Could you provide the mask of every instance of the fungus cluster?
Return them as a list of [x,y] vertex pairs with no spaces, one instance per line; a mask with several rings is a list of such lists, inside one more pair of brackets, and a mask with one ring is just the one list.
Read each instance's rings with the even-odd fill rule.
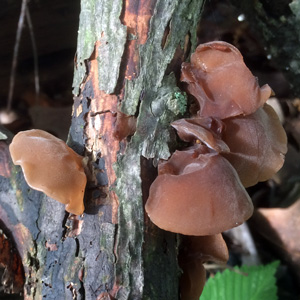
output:
[[34,129],[20,132],[14,137],[9,148],[11,155],[14,164],[21,166],[24,174],[25,179],[29,186],[35,189],[43,192],[50,197],[66,205],[66,210],[71,213],[78,215],[82,214],[84,210],[83,198],[87,179],[82,164],[82,157],[76,153],[61,140],[50,134],[41,130]]
[[153,223],[162,229],[186,235],[203,236],[215,235],[241,224],[251,216],[253,211],[253,206],[245,188],[270,178],[282,167],[287,149],[287,140],[285,132],[274,110],[266,102],[272,92],[271,88],[267,85],[259,87],[257,80],[246,66],[240,53],[234,46],[224,42],[213,42],[199,45],[191,57],[191,62],[182,64],[181,81],[186,83],[186,91],[194,98],[197,105],[197,111],[191,118],[177,120],[170,125],[175,128],[180,139],[189,144],[185,150],[174,152],[170,159],[159,163],[157,177],[151,186],[145,209]]

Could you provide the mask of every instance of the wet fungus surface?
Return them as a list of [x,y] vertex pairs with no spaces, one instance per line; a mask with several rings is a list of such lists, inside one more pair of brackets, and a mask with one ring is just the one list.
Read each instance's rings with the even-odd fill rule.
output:
[[202,292],[206,278],[206,271],[203,265],[206,262],[213,262],[221,264],[225,264],[229,257],[229,255],[227,247],[221,233],[216,235],[204,236],[182,236],[182,240],[178,259],[180,267],[183,272],[183,276],[181,276],[180,280],[181,300],[198,300],[199,296]]
[[11,155],[14,164],[21,166],[27,183],[32,188],[43,192],[50,197],[66,205],[66,210],[71,213],[78,215],[82,214],[84,210],[83,198],[87,179],[82,164],[82,157],[76,153],[61,140],[50,134],[41,130],[34,129],[20,132],[13,138],[9,148]]
[[255,112],[258,108],[262,106],[270,96],[272,91],[268,84],[260,88],[256,78],[252,74],[244,63],[243,58],[239,50],[232,45],[224,42],[212,42],[199,45],[196,50],[191,56],[191,63],[182,63],[182,70],[181,81],[188,83],[187,92],[194,96],[199,101],[200,109],[198,115],[205,117],[215,117],[223,119],[240,115],[247,115]]
[[241,224],[250,217],[253,211],[253,205],[245,189],[242,185],[237,173],[230,163],[223,157],[215,153],[203,153],[202,147],[197,147],[184,151],[176,151],[172,156],[169,161],[162,163],[159,167],[159,175],[152,185],[150,191],[149,199],[146,206],[150,219],[160,227],[166,230],[183,234],[196,235],[211,235],[219,233]]
[[197,47],[196,51],[192,54],[190,63],[183,63],[182,68],[181,81],[187,83],[186,91],[193,96],[197,102],[199,109],[191,118],[178,120],[170,124],[175,128],[180,139],[188,143],[189,147],[185,150],[175,152],[168,161],[159,162],[158,171],[158,176],[151,186],[145,209],[153,223],[162,229],[186,235],[210,235],[217,234],[241,224],[251,216],[253,211],[253,206],[245,188],[270,178],[282,167],[287,149],[287,140],[285,132],[274,110],[265,103],[271,94],[271,89],[267,84],[260,88],[256,79],[245,65],[241,53],[233,46],[224,42],[211,42]]
[[223,135],[223,139],[230,149],[230,152],[223,155],[233,166],[237,171],[242,182],[245,187],[250,187],[261,181],[265,181],[272,177],[282,166],[284,162],[284,155],[287,151],[287,139],[286,134],[280,122],[276,113],[270,105],[266,104],[263,107],[258,109],[255,113],[245,116],[240,116],[223,120],[226,129]]

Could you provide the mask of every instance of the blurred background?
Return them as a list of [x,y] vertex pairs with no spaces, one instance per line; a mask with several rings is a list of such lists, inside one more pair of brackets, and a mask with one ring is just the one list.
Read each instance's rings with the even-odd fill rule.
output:
[[[31,18],[32,32],[25,17],[19,49],[12,103],[12,111],[9,115],[5,113],[9,89],[9,84],[16,36],[22,1],[12,0],[1,0],[0,21],[1,29],[0,38],[0,122],[13,132],[30,128],[37,128],[46,130],[66,140],[71,117],[71,107],[73,102],[72,87],[74,61],[76,50],[78,26],[79,22],[80,0],[52,1],[43,1],[33,0],[28,2],[28,8]],[[38,64],[40,91],[38,99],[36,98],[35,85],[35,73],[34,56],[35,51],[38,59]],[[36,51],[33,50],[31,33],[33,33],[36,45]]]

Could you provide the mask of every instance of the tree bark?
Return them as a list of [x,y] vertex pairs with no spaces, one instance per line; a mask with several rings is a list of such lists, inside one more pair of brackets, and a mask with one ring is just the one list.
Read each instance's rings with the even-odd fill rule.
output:
[[[63,205],[28,187],[19,167],[10,164],[10,177],[0,180],[0,218],[10,231],[20,253],[25,271],[25,299],[179,299],[178,282],[180,272],[177,262],[177,236],[159,229],[151,223],[144,211],[144,204],[147,198],[149,188],[156,175],[156,165],[159,159],[168,159],[174,136],[168,125],[183,114],[186,108],[186,97],[178,87],[178,75],[181,62],[187,58],[196,45],[196,31],[202,7],[202,0],[127,0],[121,1],[81,0],[81,9],[74,79],[74,105],[68,143],[75,151],[84,156],[88,179],[85,197],[85,213],[79,217],[71,216],[65,212]],[[136,120],[136,130],[132,133],[126,120]],[[129,135],[121,140],[117,138],[119,132],[127,128]]]

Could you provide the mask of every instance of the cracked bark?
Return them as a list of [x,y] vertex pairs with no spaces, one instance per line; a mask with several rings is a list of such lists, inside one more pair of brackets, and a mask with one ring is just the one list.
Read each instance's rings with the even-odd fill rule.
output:
[[[156,175],[155,165],[160,158],[167,159],[174,137],[169,124],[185,112],[185,96],[177,86],[176,75],[181,61],[185,60],[196,45],[196,29],[202,6],[202,0],[150,0],[102,1],[82,0],[74,81],[74,105],[68,143],[78,153],[85,156],[88,180],[85,197],[85,213],[80,217],[71,216],[65,212],[63,205],[28,187],[19,168],[9,162],[11,177],[0,179],[0,218],[13,236],[22,259],[26,279],[24,291],[26,299],[111,299],[179,299],[178,286],[179,269],[177,263],[177,238],[175,234],[160,230],[152,224],[144,213],[144,204],[147,198],[149,187]],[[116,123],[116,115],[121,112],[136,119],[136,130],[134,134],[119,141],[114,133],[119,129],[115,126],[128,126],[124,123]]]

